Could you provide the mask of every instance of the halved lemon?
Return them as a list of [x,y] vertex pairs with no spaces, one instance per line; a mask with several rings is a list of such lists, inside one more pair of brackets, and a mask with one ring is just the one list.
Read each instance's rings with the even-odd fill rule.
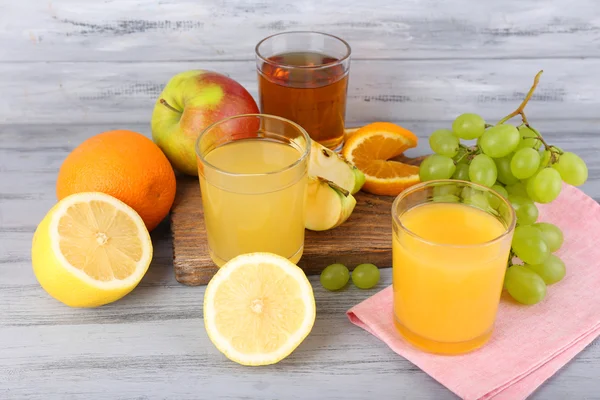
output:
[[113,302],[123,297],[136,287],[146,272],[151,262],[153,250],[149,234],[141,217],[128,205],[109,195],[97,192],[86,192],[71,195],[62,199],[46,215],[37,228],[33,237],[31,254],[34,273],[41,286],[54,298],[69,306],[76,307],[96,307]]
[[350,134],[342,150],[342,155],[351,163],[364,173],[366,179],[362,190],[379,195],[387,195],[394,196],[399,194],[402,190],[419,182],[419,167],[400,162],[392,159],[402,155],[404,151],[417,145],[418,139],[412,132],[396,124],[385,122],[374,122],[358,129]]
[[212,343],[229,359],[243,365],[255,366],[274,364],[291,354],[310,332],[315,321],[316,309],[312,286],[301,269],[285,258],[271,253],[250,253],[235,257],[220,268],[207,286],[204,298],[204,318],[205,328]]

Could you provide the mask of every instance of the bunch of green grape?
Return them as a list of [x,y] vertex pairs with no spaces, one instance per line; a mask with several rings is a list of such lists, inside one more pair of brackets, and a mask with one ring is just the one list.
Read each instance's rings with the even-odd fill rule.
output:
[[[556,199],[560,193],[563,182],[577,187],[587,181],[588,171],[586,164],[578,155],[547,143],[537,130],[526,123],[516,126],[506,123],[488,125],[480,115],[468,113],[459,116],[452,122],[452,129],[439,129],[430,135],[429,144],[434,153],[423,161],[420,168],[420,180],[425,181],[440,179],[455,179],[474,182],[489,187],[509,200],[517,215],[517,226],[514,233],[510,257],[505,277],[504,286],[513,298],[522,304],[536,304],[545,297],[547,286],[561,280],[565,275],[565,263],[553,253],[562,246],[563,234],[559,227],[549,223],[537,223],[538,213],[537,203],[549,203]],[[513,264],[513,255],[521,259],[522,264]],[[471,141],[470,145],[460,142]],[[487,201],[484,197],[478,201]]]

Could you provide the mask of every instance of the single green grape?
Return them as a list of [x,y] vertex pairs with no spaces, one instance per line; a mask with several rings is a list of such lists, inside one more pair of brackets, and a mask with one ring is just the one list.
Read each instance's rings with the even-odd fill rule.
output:
[[460,197],[464,200],[466,200],[473,196],[476,193],[480,192],[480,191],[468,186],[464,186],[466,187],[463,187],[460,193]]
[[559,172],[552,168],[545,168],[538,172],[535,176],[530,179],[534,180],[531,183],[534,195],[538,202],[543,203],[549,203],[556,199],[560,193],[562,186],[562,181]]
[[502,196],[507,199],[508,199],[508,192],[505,187],[500,184],[497,183],[492,186],[491,189],[495,191]]
[[540,148],[541,144],[541,140],[537,139],[538,135],[531,129],[524,125],[520,125],[518,129],[521,136],[521,140],[518,146],[517,145],[517,150],[524,148],[532,148],[536,150]]
[[566,268],[564,262],[558,257],[552,254],[540,264],[533,265],[525,264],[525,267],[531,270],[540,276],[544,281],[548,285],[558,282],[563,279],[566,274]]
[[380,276],[380,272],[378,268],[373,264],[360,264],[353,270],[351,275],[353,284],[361,289],[369,289],[375,286],[379,282]]
[[485,211],[488,211],[491,207],[486,195],[483,193],[477,193],[475,194],[469,198],[464,200],[464,204],[472,205],[473,206]]
[[515,254],[524,262],[528,264],[540,264],[550,255],[550,251],[541,234],[540,230],[532,226],[524,225],[516,227],[513,235],[512,244],[512,248]]
[[456,169],[453,175],[452,174],[452,178],[458,180],[469,181],[469,165],[464,163],[460,163],[456,165]]
[[536,304],[544,299],[547,289],[545,282],[541,277],[531,270],[521,265],[512,265],[506,272],[504,282],[504,286],[508,292],[514,299],[520,303],[528,305]]
[[445,194],[446,195],[433,196],[432,199],[433,202],[450,203],[459,203],[460,199],[457,195]]
[[533,201],[527,197],[516,195],[509,195],[508,199],[511,203],[516,213],[517,221],[519,225],[530,225],[536,222],[539,212]]
[[543,239],[547,244],[549,249],[552,253],[560,249],[563,243],[564,239],[563,233],[559,227],[553,224],[545,222],[542,222],[533,224],[534,227],[540,230]]
[[[489,203],[492,208],[497,209],[501,203],[501,199],[500,199],[492,192],[486,192],[487,199]],[[505,188],[499,184],[495,184],[490,188],[494,191],[501,196],[507,199],[508,199],[508,194]]]
[[558,171],[563,181],[568,184],[575,186],[579,186],[586,182],[588,175],[588,169],[586,163],[577,155],[571,152],[566,152],[559,156],[558,161],[551,166]]
[[473,158],[469,167],[469,178],[471,182],[477,183],[485,186],[490,187],[496,182],[497,176],[497,170],[496,165],[492,159],[488,156],[484,154],[479,154]]
[[452,129],[455,135],[459,138],[466,140],[470,140],[475,139],[479,137],[484,133],[485,129],[485,121],[480,115],[470,113],[466,113],[459,116],[454,120],[452,125]]
[[483,135],[481,136],[478,138],[477,137],[476,146],[479,148],[481,148],[480,143],[481,145],[481,139]]
[[538,152],[532,148],[524,148],[517,151],[513,156],[510,164],[512,173],[516,178],[521,179],[526,179],[530,177],[535,174],[538,170],[540,162],[540,157]]
[[498,207],[498,208],[494,210],[495,211],[490,213],[494,215],[495,215],[503,221],[512,221],[512,219],[516,217],[513,216],[514,211],[512,207],[508,201],[506,202],[501,202]]
[[437,154],[433,154],[424,159],[419,168],[419,174],[421,181],[425,182],[426,181],[441,179],[449,179],[454,174],[456,167],[453,160],[449,157]]
[[540,203],[542,202],[537,198],[536,192],[534,189],[534,184],[537,173],[532,176],[532,177],[527,179],[527,180],[522,181],[525,186],[526,190],[526,194],[529,198],[535,202]]
[[433,196],[452,195],[460,194],[459,193],[461,189],[458,185],[452,184],[440,184],[433,187]]
[[551,157],[551,152],[548,150],[541,149],[537,152],[539,152],[540,158],[540,162],[539,169],[540,171],[545,168],[549,166],[550,161]]
[[445,156],[449,157],[453,157],[457,154],[459,147],[459,139],[454,135],[452,131],[445,129],[435,130],[430,136],[429,139],[429,144],[432,150],[436,153]]
[[505,185],[511,185],[520,181],[513,175],[511,169],[511,161],[514,153],[512,153],[504,157],[494,159],[497,169],[498,180]]
[[508,124],[500,124],[486,130],[481,137],[480,146],[481,150],[487,155],[494,158],[498,158],[506,156],[514,151],[517,147],[521,139],[519,132],[515,126]]
[[350,276],[349,270],[345,265],[338,263],[327,266],[323,271],[320,276],[320,281],[323,287],[328,290],[333,291],[338,290],[342,288],[348,283]]
[[524,183],[522,182],[518,182],[511,185],[506,185],[506,189],[509,195],[516,195],[525,197],[529,197],[527,193],[526,187]]
[[477,208],[481,209],[485,211],[489,211],[491,207],[487,193],[484,193],[480,190],[474,188],[468,187],[464,187],[461,193],[461,195],[464,204],[471,205]]

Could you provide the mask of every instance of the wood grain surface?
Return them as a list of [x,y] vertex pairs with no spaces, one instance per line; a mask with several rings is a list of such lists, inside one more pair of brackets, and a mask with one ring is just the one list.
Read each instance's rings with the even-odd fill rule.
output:
[[[253,49],[256,42],[269,34],[290,30],[323,30],[348,39],[353,50],[346,122],[357,125],[376,120],[395,121],[416,133],[421,141],[411,156],[427,152],[427,136],[435,129],[447,127],[459,112],[477,112],[495,121],[516,107],[538,69],[545,69],[539,89],[528,107],[529,117],[550,142],[581,155],[590,167],[589,180],[581,189],[600,201],[600,144],[598,111],[600,107],[600,2],[593,0],[507,0],[503,1],[379,0],[283,0],[275,2],[252,0],[107,0],[100,2],[69,0],[3,1],[0,8],[0,272],[0,400],[57,399],[279,399],[418,399],[446,400],[457,397],[410,362],[398,356],[371,335],[349,323],[344,311],[391,283],[390,269],[383,265],[381,283],[372,290],[364,291],[351,287],[336,294],[323,290],[316,276],[311,276],[317,305],[317,320],[310,335],[293,354],[278,364],[262,368],[245,368],[230,362],[216,350],[205,333],[202,316],[203,287],[182,286],[174,277],[171,234],[168,219],[153,232],[154,259],[141,284],[128,296],[108,306],[87,310],[67,308],[46,294],[33,276],[30,254],[31,239],[36,226],[55,202],[55,178],[62,161],[79,142],[108,129],[130,129],[148,135],[153,103],[169,78],[179,72],[200,67],[229,74],[256,95]],[[598,338],[532,394],[533,400],[600,399],[600,343]]]
[[[392,239],[392,225],[391,208],[394,197],[372,195],[362,192],[355,194],[357,204],[350,218],[339,227],[323,232],[305,230],[304,253],[298,264],[308,275],[318,274],[327,266],[334,263],[342,263],[352,270],[357,264],[366,263],[389,266],[392,261],[391,243]],[[206,285],[218,269],[209,256],[207,237],[203,216],[203,210],[200,190],[197,178],[179,177],[177,183],[177,196],[171,212],[171,226],[173,246],[173,261],[175,277],[181,283],[188,285]]]
[[[346,122],[351,125],[361,121],[390,120],[403,121],[451,120],[463,112],[477,112],[490,121],[496,122],[515,108],[528,90],[535,75],[540,69],[544,70],[539,86],[527,108],[529,115],[535,120],[580,119],[595,119],[600,108],[600,98],[591,82],[600,81],[600,59],[526,59],[509,61],[490,59],[467,63],[463,60],[357,60],[351,62]],[[34,114],[36,123],[150,123],[153,107],[164,86],[173,75],[191,69],[208,69],[228,75],[239,82],[257,98],[257,82],[254,61],[206,61],[198,62],[171,62],[93,63],[88,62],[28,63],[0,63],[0,117],[7,123],[25,123]]]

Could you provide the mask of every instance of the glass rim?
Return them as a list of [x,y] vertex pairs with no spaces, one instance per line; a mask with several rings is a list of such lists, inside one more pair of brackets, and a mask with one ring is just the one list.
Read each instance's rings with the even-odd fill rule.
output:
[[[268,176],[282,173],[291,169],[298,165],[306,159],[310,153],[311,145],[311,138],[305,129],[298,124],[288,119],[269,114],[253,113],[241,114],[231,116],[212,123],[203,129],[196,139],[194,147],[196,155],[202,163],[217,171],[221,174],[233,177],[253,177]],[[306,140],[306,147],[297,160],[290,164],[277,170],[263,173],[237,173],[229,172],[217,167],[211,163],[207,161],[200,151],[200,142],[205,135],[212,129],[217,126],[235,119],[240,119],[243,118],[272,119],[281,121],[290,125],[297,129]],[[235,140],[231,140],[227,142],[232,142]]]
[[[454,248],[477,248],[490,245],[500,241],[512,232],[516,226],[516,213],[510,202],[501,195],[489,187],[468,181],[453,179],[440,179],[418,183],[404,190],[394,199],[392,206],[392,218],[394,223],[406,233],[412,237],[426,244],[439,247]],[[510,222],[502,234],[490,240],[481,243],[462,245],[440,243],[428,240],[415,233],[401,223],[397,210],[399,203],[409,195],[427,186],[434,186],[435,183],[455,183],[473,187],[491,193],[495,196],[508,207],[510,214]],[[489,213],[481,209],[480,210],[489,214]],[[451,205],[456,203],[447,203]]]
[[[343,63],[351,57],[351,48],[348,42],[341,38],[332,34],[318,31],[287,31],[285,32],[281,32],[270,35],[264,38],[257,43],[255,47],[255,53],[258,58],[269,65],[281,67],[301,69],[316,69],[331,68]],[[287,35],[292,35],[294,34],[312,34],[329,37],[342,43],[346,49],[345,55],[339,59],[333,62],[323,64],[308,66],[310,65],[294,65],[270,61],[269,59],[261,54],[259,47],[265,42],[278,36]]]

